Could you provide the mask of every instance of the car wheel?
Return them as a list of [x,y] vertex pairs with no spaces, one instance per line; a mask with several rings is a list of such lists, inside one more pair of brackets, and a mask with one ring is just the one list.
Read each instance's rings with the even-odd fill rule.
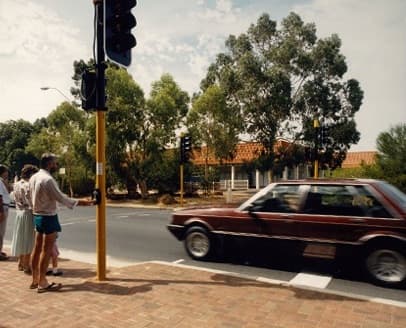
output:
[[190,228],[187,230],[184,242],[185,248],[190,257],[197,260],[204,260],[208,259],[213,252],[213,244],[212,239],[208,232],[205,228],[196,226]]
[[391,287],[397,287],[405,283],[406,279],[406,255],[399,250],[400,249],[387,247],[389,248],[376,248],[369,251],[365,263],[367,273],[374,282],[380,285]]

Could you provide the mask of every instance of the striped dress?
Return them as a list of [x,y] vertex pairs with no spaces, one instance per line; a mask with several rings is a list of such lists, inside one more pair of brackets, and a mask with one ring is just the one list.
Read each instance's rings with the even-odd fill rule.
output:
[[11,248],[12,252],[12,256],[18,256],[23,255],[30,254],[33,248],[34,242],[34,238],[35,234],[33,216],[28,194],[29,190],[29,186],[28,181],[21,179],[14,186],[14,192],[16,208],[16,215],[13,233],[12,244]]

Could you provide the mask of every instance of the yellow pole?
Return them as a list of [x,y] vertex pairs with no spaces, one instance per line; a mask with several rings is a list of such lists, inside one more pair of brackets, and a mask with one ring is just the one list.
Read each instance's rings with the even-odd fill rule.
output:
[[180,167],[180,203],[182,207],[183,205],[183,196],[184,192],[183,185],[183,164],[181,164]]
[[100,110],[96,112],[96,188],[99,190],[101,199],[99,204],[97,205],[96,214],[96,230],[97,266],[97,280],[101,281],[106,280],[106,211],[105,184],[106,186],[105,177],[105,112]]
[[313,124],[314,127],[316,131],[315,142],[315,152],[314,171],[314,178],[318,179],[318,175],[319,167],[318,169],[319,164],[318,157],[318,137],[317,133],[320,126],[318,119],[314,119]]

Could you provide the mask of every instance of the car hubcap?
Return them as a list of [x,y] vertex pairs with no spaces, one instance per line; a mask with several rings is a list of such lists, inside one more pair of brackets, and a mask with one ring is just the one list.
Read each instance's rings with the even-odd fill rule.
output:
[[196,257],[203,257],[208,254],[209,248],[209,241],[207,236],[201,233],[195,232],[192,233],[187,236],[187,247],[190,252]]
[[376,250],[370,254],[367,260],[367,268],[370,273],[377,279],[381,281],[388,282],[399,282],[403,281],[406,277],[406,261],[405,257],[401,254],[393,250]]

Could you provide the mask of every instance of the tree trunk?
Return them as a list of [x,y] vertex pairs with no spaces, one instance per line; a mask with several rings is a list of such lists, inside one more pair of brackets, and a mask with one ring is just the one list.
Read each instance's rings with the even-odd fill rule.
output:
[[145,180],[144,180],[140,182],[139,185],[141,193],[141,197],[144,199],[146,199],[148,196],[148,192],[147,185]]

